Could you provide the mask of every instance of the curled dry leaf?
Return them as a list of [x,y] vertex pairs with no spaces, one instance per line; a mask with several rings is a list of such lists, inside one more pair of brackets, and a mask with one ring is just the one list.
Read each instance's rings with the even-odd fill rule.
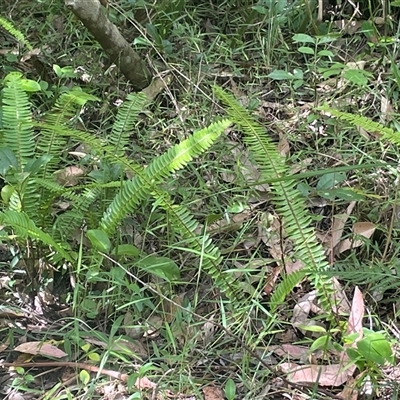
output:
[[57,183],[63,186],[69,187],[78,185],[80,177],[84,176],[85,173],[83,169],[79,167],[75,166],[69,166],[64,169],[57,171],[54,173],[55,179]]
[[62,358],[67,356],[67,353],[61,350],[54,345],[50,343],[42,342],[26,342],[14,348],[14,350],[20,352],[34,355],[38,355],[46,357],[57,358]]
[[349,314],[350,312],[350,304],[343,287],[338,280],[334,277],[331,280],[334,290],[334,294],[330,295],[331,299],[331,303],[335,314]]
[[334,216],[332,227],[332,240],[331,247],[334,248],[339,244],[342,236],[345,225],[356,204],[355,200],[348,205],[348,206],[345,214],[339,214]]

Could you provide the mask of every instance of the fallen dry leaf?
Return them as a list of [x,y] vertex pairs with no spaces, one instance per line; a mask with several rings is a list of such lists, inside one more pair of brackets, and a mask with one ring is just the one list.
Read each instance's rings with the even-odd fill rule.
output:
[[358,380],[354,378],[349,378],[344,388],[339,394],[340,397],[347,400],[357,400],[359,395],[359,389],[357,385]]
[[332,278],[331,279],[333,285],[334,291],[334,292],[331,297],[331,301],[333,308],[334,313],[337,314],[349,314],[350,312],[350,304],[343,287],[338,280],[334,277]]
[[298,360],[305,360],[308,358],[309,352],[309,347],[299,345],[295,345],[287,343],[287,344],[278,345],[274,346],[269,346],[268,349],[278,356],[283,357],[290,358]]
[[317,383],[322,386],[341,386],[348,380],[348,371],[344,369],[342,365],[336,364],[319,366],[312,364],[303,366],[293,363],[283,363],[279,365],[282,372],[287,373],[287,378],[290,382],[297,383],[305,382],[308,383]]
[[355,287],[351,309],[350,314],[348,321],[347,332],[349,334],[358,333],[358,337],[353,342],[349,344],[345,344],[341,355],[340,356],[340,364],[347,374],[348,378],[352,378],[353,375],[356,369],[356,365],[354,364],[349,365],[349,357],[347,353],[346,348],[351,347],[357,347],[357,342],[361,340],[363,336],[363,329],[362,322],[364,314],[365,308],[363,299],[362,294],[358,287]]
[[348,205],[348,206],[345,214],[343,214],[335,215],[333,219],[332,229],[331,246],[334,249],[340,242],[342,236],[346,221],[348,220],[349,216],[352,212],[356,204],[355,200]]
[[364,315],[365,311],[365,307],[362,294],[359,288],[356,285],[354,292],[351,310],[348,322],[347,330],[347,334],[358,333],[358,338],[353,345],[356,345],[356,342],[362,339],[363,335],[363,326],[362,322]]
[[278,150],[281,156],[285,157],[289,155],[290,149],[289,141],[287,139],[287,135],[281,132],[279,132],[279,137]]
[[34,355],[38,355],[46,357],[57,358],[62,358],[68,355],[67,354],[54,345],[49,343],[43,342],[26,342],[14,348],[14,350],[20,352]]
[[[364,237],[368,239],[372,236],[376,229],[376,225],[370,222],[358,222],[353,225],[352,230],[354,234],[360,236]],[[342,241],[338,246],[337,250],[339,254],[350,249],[356,248],[361,246],[365,242],[361,239],[349,238]]]
[[84,176],[85,173],[83,169],[79,167],[75,166],[71,166],[69,167],[65,167],[67,168],[55,172],[54,175],[55,179],[57,183],[63,186],[69,187],[78,185],[79,183],[79,178],[83,176]]
[[270,273],[264,286],[263,293],[266,295],[270,295],[272,292],[275,286],[275,284],[280,274],[280,272],[282,268],[279,266],[274,268],[273,268],[271,273]]

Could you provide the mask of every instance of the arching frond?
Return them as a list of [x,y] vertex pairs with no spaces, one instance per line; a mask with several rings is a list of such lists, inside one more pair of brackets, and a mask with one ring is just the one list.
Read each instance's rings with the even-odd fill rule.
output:
[[12,227],[17,235],[25,239],[28,238],[39,241],[46,245],[50,246],[62,257],[66,260],[72,262],[74,261],[69,252],[62,245],[58,243],[48,234],[36,226],[34,222],[24,212],[20,212],[8,210],[0,213],[0,223],[3,225]]
[[17,40],[25,45],[28,50],[32,50],[33,48],[31,44],[25,37],[22,32],[15,27],[11,22],[2,17],[0,17],[0,26],[4,29]]
[[129,94],[123,104],[119,107],[117,115],[113,125],[111,133],[107,138],[107,143],[114,147],[116,154],[122,155],[129,141],[129,138],[132,133],[132,129],[137,121],[138,116],[148,101],[146,95],[142,93],[135,93],[133,94]]
[[59,157],[65,151],[68,137],[59,134],[54,128],[63,126],[66,127],[71,127],[76,118],[75,118],[83,106],[89,101],[95,101],[99,99],[84,92],[79,88],[75,88],[62,94],[57,100],[51,111],[47,113],[41,126],[42,133],[39,137],[37,144],[38,155],[52,155],[53,157],[46,165],[41,175],[45,179],[50,177],[56,170],[60,162]]
[[33,158],[35,146],[33,126],[29,100],[27,94],[23,88],[21,81],[22,75],[19,73],[9,73],[5,79],[2,94],[3,105],[2,110],[2,146],[11,149],[17,159],[19,172],[22,172],[24,167],[29,159]]
[[132,179],[124,183],[122,188],[108,208],[101,221],[101,229],[108,233],[112,233],[123,218],[133,211],[140,201],[144,200],[155,187],[164,182],[168,175],[182,168],[194,158],[208,149],[225,129],[230,125],[230,121],[226,120],[213,123],[206,128],[196,132],[187,139],[171,148],[163,155],[154,159],[150,165],[140,173]]
[[[307,211],[302,197],[296,188],[296,182],[292,180],[285,180],[279,181],[279,177],[286,178],[290,173],[283,157],[281,156],[262,126],[235,100],[233,96],[218,87],[214,87],[215,94],[226,105],[229,117],[244,134],[244,141],[252,153],[261,173],[261,180],[278,179],[271,184],[271,193],[278,213],[283,219],[285,232],[295,245],[296,257],[301,260],[304,266],[304,273],[308,275],[319,292],[321,304],[325,310],[332,310],[332,301],[330,295],[334,290],[330,280],[324,273],[329,267],[322,247],[317,240],[314,230],[311,226],[311,217]],[[287,287],[295,285],[295,279],[301,280],[304,275],[298,273],[283,283],[284,289],[278,287],[277,291],[284,293]]]
[[199,224],[193,217],[187,209],[181,205],[173,204],[168,194],[159,190],[152,192],[152,197],[156,200],[155,204],[165,210],[168,214],[170,223],[183,240],[185,247],[201,255],[201,269],[205,271],[212,279],[216,287],[232,301],[242,298],[244,293],[238,283],[233,280],[231,276],[224,273],[220,266],[222,258],[219,248],[214,244],[207,233],[200,235],[197,233]]

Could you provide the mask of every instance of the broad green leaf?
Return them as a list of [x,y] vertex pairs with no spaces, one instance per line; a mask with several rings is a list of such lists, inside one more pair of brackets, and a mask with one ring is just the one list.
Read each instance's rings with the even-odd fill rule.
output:
[[317,325],[306,325],[298,324],[300,325],[296,325],[296,327],[304,330],[307,331],[319,333],[326,333],[326,329],[324,327]]
[[330,77],[339,75],[342,71],[344,69],[340,68],[331,68],[329,69],[324,69],[323,75],[322,75],[324,79],[329,79]]
[[327,199],[332,200],[338,199],[348,201],[361,201],[365,199],[365,196],[362,194],[357,192],[350,188],[336,188],[338,189],[333,189],[319,192],[317,190],[317,194],[322,197]]
[[297,185],[297,189],[304,197],[308,197],[309,195],[313,190],[309,185],[303,182],[301,182]]
[[61,77],[62,75],[61,67],[59,65],[55,64],[53,64],[53,69],[57,76],[57,77]]
[[300,80],[304,78],[304,75],[302,70],[300,69],[296,68],[293,70],[293,74],[296,79],[300,79]]
[[331,340],[329,336],[327,335],[323,335],[316,339],[312,344],[310,348],[310,352],[313,352],[320,349],[326,349],[330,343]]
[[4,203],[7,204],[8,204],[11,198],[11,197],[15,191],[15,187],[14,187],[10,185],[5,185],[1,190],[1,197]]
[[89,349],[90,351],[91,345],[90,343],[86,343],[82,345],[81,348],[85,353],[88,353]]
[[170,282],[176,280],[180,278],[180,271],[178,266],[174,261],[167,257],[148,256],[140,260],[136,264],[139,268],[147,272],[155,275]]
[[225,395],[228,400],[234,400],[236,397],[236,386],[234,381],[230,378],[231,379],[228,379],[225,385]]
[[103,231],[99,229],[93,229],[87,231],[87,236],[91,243],[93,247],[99,251],[107,253],[110,251],[111,247],[111,243],[109,238],[107,234]]
[[312,37],[306,34],[298,33],[300,34],[295,34],[292,39],[293,39],[294,42],[309,43],[315,43],[315,39]]
[[37,173],[41,168],[43,166],[49,162],[53,157],[49,155],[43,155],[36,159],[32,159],[28,161],[24,168],[24,172],[27,172],[31,174],[29,175],[33,175]]
[[85,370],[81,370],[79,374],[80,381],[85,385],[87,385],[89,383],[90,379],[90,374]]
[[294,75],[286,71],[282,70],[275,70],[268,74],[267,76],[272,79],[277,80],[279,80],[294,79]]
[[116,256],[126,256],[134,258],[139,256],[142,252],[135,246],[130,244],[124,244],[116,246],[111,253]]
[[316,38],[317,42],[317,45],[320,45],[332,42],[337,40],[340,36],[336,35],[332,35],[328,36],[320,36]]
[[346,352],[348,356],[352,362],[355,362],[360,359],[361,355],[360,354],[356,349],[352,348],[348,348],[347,347]]
[[89,353],[88,358],[89,356],[89,359],[96,362],[100,361],[100,355],[97,353],[96,353],[92,352],[94,353]]
[[294,80],[293,83],[293,89],[296,90],[302,86],[304,84],[304,80]]
[[391,347],[387,338],[382,334],[377,332],[373,332],[366,335],[362,340],[357,343],[357,347],[360,353],[367,361],[371,361],[381,365],[385,364],[386,361],[393,363],[393,355]]
[[36,92],[41,90],[41,87],[39,83],[33,80],[27,79],[21,79],[20,82],[22,89],[27,92]]
[[329,173],[325,175],[321,176],[317,183],[316,190],[321,191],[319,190],[331,189],[335,187],[338,184],[342,182],[346,179],[346,175],[344,173],[340,173],[332,172],[334,173]]
[[8,170],[12,167],[16,169],[18,168],[18,162],[13,152],[13,151],[8,148],[1,148],[0,151],[0,175],[5,176]]
[[298,48],[298,50],[300,53],[314,55],[314,49],[313,49],[309,47],[302,46]]
[[321,57],[333,57],[334,55],[334,53],[329,50],[322,50],[318,51],[317,55]]

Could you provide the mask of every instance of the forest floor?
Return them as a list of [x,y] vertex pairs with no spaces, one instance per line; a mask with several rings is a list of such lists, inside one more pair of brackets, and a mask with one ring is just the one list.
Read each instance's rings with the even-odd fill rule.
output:
[[[359,10],[321,10],[329,23],[318,23],[315,12],[301,6],[260,5],[169,1],[145,9],[128,0],[110,2],[105,12],[149,65],[163,88],[138,119],[126,155],[144,166],[195,131],[227,114],[211,88],[216,84],[232,94],[263,128],[287,165],[306,206],[318,246],[322,246],[336,294],[331,314],[318,303],[319,294],[315,290],[318,273],[298,284],[272,309],[270,298],[284,278],[303,267],[298,250],[286,233],[277,205],[272,202],[271,183],[261,179],[260,169],[243,138],[243,133],[233,125],[213,147],[166,183],[173,200],[187,207],[221,252],[223,269],[246,295],[234,301],[221,294],[213,280],[179,241],[150,202],[121,226],[120,237],[151,254],[166,257],[179,267],[179,281],[170,286],[141,267],[115,264],[127,273],[120,277],[112,267],[104,276],[95,271],[83,255],[82,270],[55,271],[24,265],[24,247],[4,241],[0,253],[0,321],[2,364],[0,397],[10,399],[202,399],[206,400],[263,399],[396,399],[398,390],[399,314],[399,189],[397,104],[400,92],[400,75],[398,67],[398,33],[394,26],[395,17],[367,17]],[[101,48],[61,2],[2,0],[0,16],[9,19],[34,47],[27,52],[0,26],[0,80],[13,71],[20,71],[28,78],[45,83],[42,94],[35,97],[34,116],[38,118],[54,105],[55,96],[77,86],[100,99],[83,107],[80,116],[81,128],[108,137],[119,105],[132,90],[115,66],[110,65]],[[68,240],[80,250],[82,230]],[[78,144],[61,157],[84,152]],[[54,213],[63,212],[60,203],[54,205]]]

